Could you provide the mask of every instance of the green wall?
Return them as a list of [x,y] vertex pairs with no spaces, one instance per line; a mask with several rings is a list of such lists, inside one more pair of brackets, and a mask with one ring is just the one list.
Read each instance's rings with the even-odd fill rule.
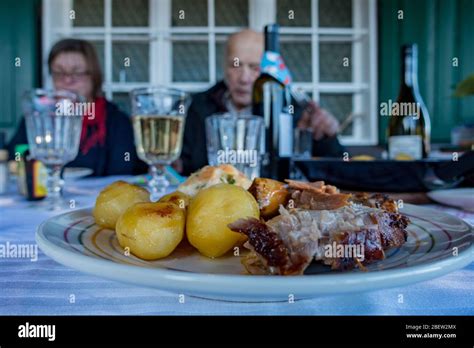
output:
[[[0,0],[0,7],[0,118],[0,129],[6,129],[12,132],[21,116],[20,105],[21,94],[26,90],[38,85],[40,67],[38,63],[41,58],[39,50],[40,42],[40,37],[38,31],[38,16],[40,12],[40,1],[34,0]],[[21,58],[21,66],[16,68],[15,63],[15,57]]]
[[[379,102],[397,98],[400,79],[400,48],[404,43],[411,42],[417,43],[419,47],[419,81],[421,94],[428,108],[432,124],[432,142],[450,142],[450,130],[456,125],[465,122],[474,122],[474,96],[463,99],[451,98],[454,86],[468,75],[474,72],[474,0],[378,0],[379,44]],[[379,124],[379,139],[381,143],[385,143],[385,131],[388,120],[381,117]],[[453,67],[453,57],[459,58],[458,67]],[[398,19],[398,10],[403,10],[403,20]]]

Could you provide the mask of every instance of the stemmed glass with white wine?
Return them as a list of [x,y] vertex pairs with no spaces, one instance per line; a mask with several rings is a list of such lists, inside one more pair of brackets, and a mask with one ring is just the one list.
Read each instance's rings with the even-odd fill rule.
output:
[[78,153],[83,119],[81,104],[85,101],[82,97],[69,91],[36,89],[26,92],[23,96],[22,103],[30,152],[32,157],[42,162],[46,168],[48,174],[47,185],[47,195],[46,200],[38,205],[43,206],[50,210],[56,210],[68,207],[62,196],[63,181],[61,177],[61,170],[65,164],[75,159]]
[[136,148],[138,157],[149,165],[151,179],[148,183],[152,201],[158,200],[170,184],[165,175],[165,166],[169,165],[180,157],[182,146],[185,121],[188,107],[190,103],[190,95],[182,91],[163,87],[153,87],[136,89],[131,91],[132,119]]

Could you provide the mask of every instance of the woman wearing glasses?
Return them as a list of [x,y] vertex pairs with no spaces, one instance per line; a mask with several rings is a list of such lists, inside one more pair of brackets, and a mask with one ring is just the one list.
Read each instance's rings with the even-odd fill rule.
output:
[[[102,74],[95,50],[89,42],[76,39],[65,39],[58,42],[52,47],[48,59],[48,66],[53,79],[54,88],[71,91],[83,96],[90,103],[94,103],[94,116],[84,117],[80,143],[80,149],[77,158],[67,165],[71,167],[85,167],[93,169],[93,175],[98,176],[128,174],[138,174],[146,171],[147,166],[138,159],[134,145],[133,132],[129,117],[102,96]],[[28,143],[26,134],[25,121],[22,120],[14,136],[7,147],[13,159],[15,145]]]

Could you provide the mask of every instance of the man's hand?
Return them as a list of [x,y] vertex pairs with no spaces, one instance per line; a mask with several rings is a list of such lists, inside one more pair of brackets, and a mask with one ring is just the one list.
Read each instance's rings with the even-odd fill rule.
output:
[[314,101],[311,101],[303,112],[297,126],[299,128],[311,129],[315,140],[319,140],[326,136],[331,137],[337,134],[339,130],[339,122],[331,113],[324,109],[319,107]]

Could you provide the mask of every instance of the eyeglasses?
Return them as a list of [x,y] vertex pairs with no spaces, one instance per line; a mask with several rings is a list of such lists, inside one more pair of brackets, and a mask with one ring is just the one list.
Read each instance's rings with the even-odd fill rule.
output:
[[78,72],[74,72],[68,73],[60,71],[52,71],[51,74],[54,80],[64,80],[66,77],[70,77],[72,81],[77,81],[83,79],[84,77],[89,75],[91,73],[88,71]]

